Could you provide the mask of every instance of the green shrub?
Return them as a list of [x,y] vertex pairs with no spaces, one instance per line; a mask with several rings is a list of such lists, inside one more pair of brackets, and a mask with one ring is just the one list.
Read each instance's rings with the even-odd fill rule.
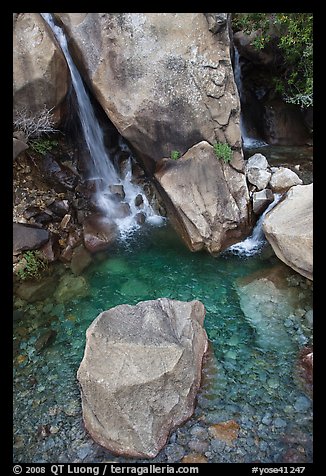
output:
[[287,102],[297,104],[302,107],[313,106],[313,13],[295,13],[237,13],[233,14],[232,25],[235,30],[242,30],[249,34],[254,31],[256,32],[252,45],[258,49],[271,48],[279,55],[275,70],[272,74],[272,78],[274,90],[277,93]]
[[222,159],[225,163],[231,162],[233,154],[231,148],[229,145],[230,144],[218,142],[213,145],[214,150],[215,154],[218,159]]
[[49,139],[42,138],[44,139],[39,139],[31,141],[31,147],[34,151],[43,155],[50,151],[58,145],[58,141]]
[[20,263],[22,264],[17,273],[19,277],[22,281],[29,279],[39,279],[43,271],[47,268],[47,264],[43,260],[40,255],[39,251],[28,251],[23,253],[23,257]]
[[174,151],[171,151],[171,155],[170,156],[172,160],[177,160],[179,159],[181,155],[180,151],[176,150],[172,150]]

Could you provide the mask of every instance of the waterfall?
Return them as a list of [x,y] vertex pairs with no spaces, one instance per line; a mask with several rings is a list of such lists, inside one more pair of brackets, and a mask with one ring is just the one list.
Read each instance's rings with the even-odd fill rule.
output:
[[[78,105],[78,112],[84,137],[88,148],[91,160],[91,177],[88,178],[95,182],[95,199],[98,206],[105,215],[117,224],[122,237],[126,236],[135,229],[139,227],[137,220],[137,216],[140,212],[144,215],[145,219],[151,223],[157,224],[161,223],[163,219],[154,212],[143,192],[140,186],[131,183],[132,176],[131,169],[131,152],[127,146],[125,146],[130,154],[128,169],[124,175],[124,177],[120,177],[111,160],[105,147],[103,133],[95,114],[94,110],[80,74],[74,63],[69,51],[67,39],[62,29],[54,23],[52,16],[48,13],[40,13],[53,32],[60,46],[65,57],[70,71],[72,83],[75,91]],[[109,188],[116,185],[122,185],[125,195],[124,199],[127,206],[127,216],[121,217],[121,202],[119,203]],[[135,206],[135,199],[138,195],[142,195],[142,206],[141,210]]]
[[[240,116],[240,128],[243,141],[243,146],[248,149],[265,146],[269,144],[263,141],[249,136],[244,119],[243,118],[242,113]],[[243,89],[242,74],[240,62],[238,49],[234,46],[234,76],[238,91],[241,105],[244,103],[243,99]]]
[[275,194],[273,201],[262,214],[256,224],[251,235],[241,242],[235,244],[229,247],[226,251],[236,255],[248,257],[253,255],[259,252],[265,243],[266,241],[262,227],[264,219],[267,213],[278,203],[282,196],[282,194]]

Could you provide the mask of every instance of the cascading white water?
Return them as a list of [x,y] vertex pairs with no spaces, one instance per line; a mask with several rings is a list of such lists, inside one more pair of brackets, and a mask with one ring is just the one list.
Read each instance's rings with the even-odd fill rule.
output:
[[[125,173],[124,177],[120,177],[109,157],[105,147],[103,133],[86,90],[82,79],[76,67],[70,54],[66,37],[62,29],[54,23],[52,16],[48,13],[40,13],[53,32],[62,50],[67,62],[71,75],[72,83],[76,94],[78,106],[78,112],[85,140],[89,151],[92,164],[91,170],[92,176],[88,178],[93,180],[96,188],[95,197],[97,203],[99,207],[105,215],[113,220],[117,224],[122,237],[126,236],[139,226],[136,220],[136,215],[141,211],[144,215],[147,221],[154,224],[162,224],[163,218],[155,214],[140,186],[131,183],[132,176],[131,167],[131,152],[127,146],[125,146],[130,154],[128,169]],[[121,212],[121,203],[118,205],[110,190],[110,185],[122,185],[125,193],[125,200],[129,205],[130,214],[124,218],[120,218]],[[136,196],[141,194],[143,198],[143,205],[140,211],[134,204]]]
[[[260,147],[268,145],[267,143],[261,140],[255,138],[249,137],[245,122],[241,113],[240,118],[240,128],[244,147],[249,149],[254,148]],[[234,76],[235,80],[238,90],[240,100],[243,104],[243,92],[242,75],[240,62],[238,49],[234,46]]]
[[282,196],[282,194],[275,194],[273,201],[262,214],[256,224],[251,235],[241,242],[235,244],[229,247],[226,251],[240,256],[248,257],[258,253],[266,242],[265,236],[262,227],[264,219],[267,213],[278,203]]

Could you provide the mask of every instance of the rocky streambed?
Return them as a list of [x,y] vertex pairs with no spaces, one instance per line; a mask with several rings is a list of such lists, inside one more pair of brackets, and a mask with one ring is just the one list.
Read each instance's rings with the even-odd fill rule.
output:
[[[54,287],[37,300],[30,302],[16,295],[14,304],[14,462],[102,462],[107,461],[128,462],[137,461],[150,462],[295,462],[306,463],[312,461],[312,405],[311,368],[307,359],[312,347],[312,283],[277,260],[267,245],[258,256],[245,259],[226,254],[215,259],[204,253],[190,254],[168,226],[154,228],[145,226],[140,235],[122,245],[118,245],[77,277],[59,265]],[[166,445],[153,460],[118,457],[105,450],[91,439],[83,426],[80,393],[76,375],[85,347],[85,331],[100,312],[118,304],[131,304],[161,297],[190,301],[198,298],[206,307],[205,327],[210,343],[204,365],[202,382],[194,415],[171,434]]]

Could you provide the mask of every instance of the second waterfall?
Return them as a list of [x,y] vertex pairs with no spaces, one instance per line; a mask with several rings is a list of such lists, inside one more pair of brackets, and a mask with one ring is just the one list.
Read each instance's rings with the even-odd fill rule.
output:
[[[85,141],[87,145],[91,161],[91,178],[95,185],[95,198],[97,205],[103,214],[114,222],[118,227],[121,236],[124,237],[138,227],[139,218],[139,210],[135,206],[136,197],[142,195],[142,206],[141,213],[145,220],[155,224],[159,224],[163,218],[155,214],[140,186],[136,185],[131,182],[131,163],[129,162],[125,171],[124,176],[120,176],[110,159],[104,144],[104,138],[102,130],[98,121],[95,115],[94,110],[80,74],[70,54],[66,37],[62,29],[54,23],[53,19],[50,13],[40,13],[53,32],[60,46],[65,57],[70,71],[72,83],[76,94],[78,109],[78,113]],[[117,185],[121,187],[125,202],[129,212],[121,214],[121,202],[116,201],[115,192]]]

